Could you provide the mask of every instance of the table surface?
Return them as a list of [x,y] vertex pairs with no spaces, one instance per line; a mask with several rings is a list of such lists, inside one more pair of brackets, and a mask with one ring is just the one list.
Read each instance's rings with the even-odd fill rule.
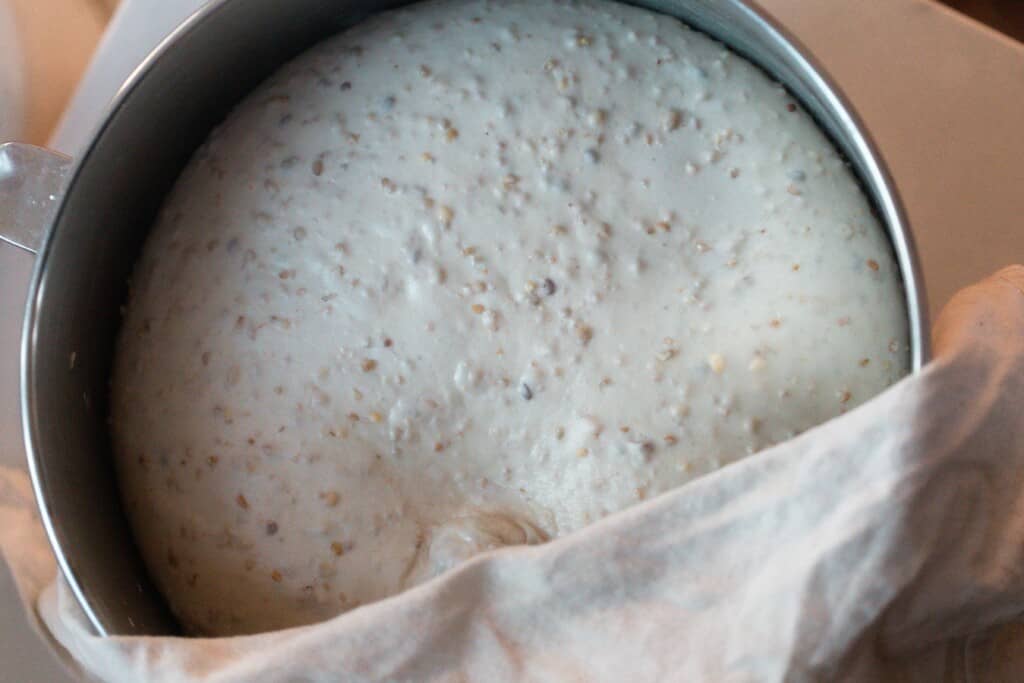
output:
[[[1024,119],[1024,46],[928,0],[889,0],[866,3],[861,0],[760,0],[762,4],[802,41],[841,85],[883,150],[906,204],[920,252],[931,309],[935,314],[955,290],[1004,265],[1024,261],[1024,139],[1018,128]],[[114,20],[51,142],[53,146],[72,155],[81,148],[116,88],[139,60],[181,18],[202,0],[126,0]],[[0,249],[0,465],[20,465],[24,459],[17,402],[17,347],[22,309],[32,258],[11,248]],[[28,627],[5,567],[0,571],[0,683],[68,680]]]

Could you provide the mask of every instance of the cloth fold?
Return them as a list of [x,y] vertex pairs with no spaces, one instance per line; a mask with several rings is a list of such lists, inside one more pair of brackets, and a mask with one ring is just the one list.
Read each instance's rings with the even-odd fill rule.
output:
[[73,599],[55,576],[23,472],[0,474],[0,543],[32,611],[36,606],[49,633],[81,670],[105,681],[605,681],[861,681],[1007,681],[1024,679],[1024,626],[1014,623],[1024,612],[1024,267],[1013,266],[958,294],[939,317],[934,330],[936,358],[928,367],[843,417],[636,507],[545,545],[507,549],[480,556],[420,587],[321,624],[254,636],[220,639],[94,637]]

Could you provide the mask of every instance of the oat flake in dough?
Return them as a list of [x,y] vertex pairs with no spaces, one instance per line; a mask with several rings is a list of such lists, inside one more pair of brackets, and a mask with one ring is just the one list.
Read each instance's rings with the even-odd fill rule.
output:
[[907,329],[898,272],[885,236],[849,170],[812,121],[775,82],[718,44],[667,17],[597,0],[577,3],[454,1],[417,6],[378,17],[326,42],[284,67],[247,98],[197,153],[170,195],[136,269],[112,385],[112,425],[123,495],[151,573],[185,626],[193,632],[231,635],[308,623],[398,592],[482,550],[562,535],[784,439],[858,405],[907,372]]

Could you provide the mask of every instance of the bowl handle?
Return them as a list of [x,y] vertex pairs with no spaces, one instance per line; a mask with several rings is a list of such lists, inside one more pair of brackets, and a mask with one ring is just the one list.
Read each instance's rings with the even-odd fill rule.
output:
[[69,178],[72,162],[70,158],[50,150],[22,143],[7,143],[0,146],[0,240],[35,254],[40,247],[44,236],[55,216]]

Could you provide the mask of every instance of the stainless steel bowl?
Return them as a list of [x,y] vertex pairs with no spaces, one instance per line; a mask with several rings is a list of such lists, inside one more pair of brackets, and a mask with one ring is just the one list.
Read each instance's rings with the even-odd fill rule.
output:
[[[402,1],[358,2],[354,0],[215,0],[184,23],[147,58],[121,89],[86,152],[74,163],[22,145],[0,147],[0,222],[9,241],[38,253],[24,323],[21,369],[24,439],[41,514],[61,571],[99,634],[167,634],[177,632],[176,624],[148,577],[123,512],[112,463],[106,419],[108,379],[127,279],[164,196],[195,149],[235,103],[284,62],[320,40]],[[888,229],[904,283],[911,338],[912,368],[918,371],[928,356],[928,325],[920,273],[905,215],[889,174],[857,116],[808,53],[757,7],[741,0],[644,0],[633,3],[675,16],[729,45],[776,77],[804,104],[850,161]]]

